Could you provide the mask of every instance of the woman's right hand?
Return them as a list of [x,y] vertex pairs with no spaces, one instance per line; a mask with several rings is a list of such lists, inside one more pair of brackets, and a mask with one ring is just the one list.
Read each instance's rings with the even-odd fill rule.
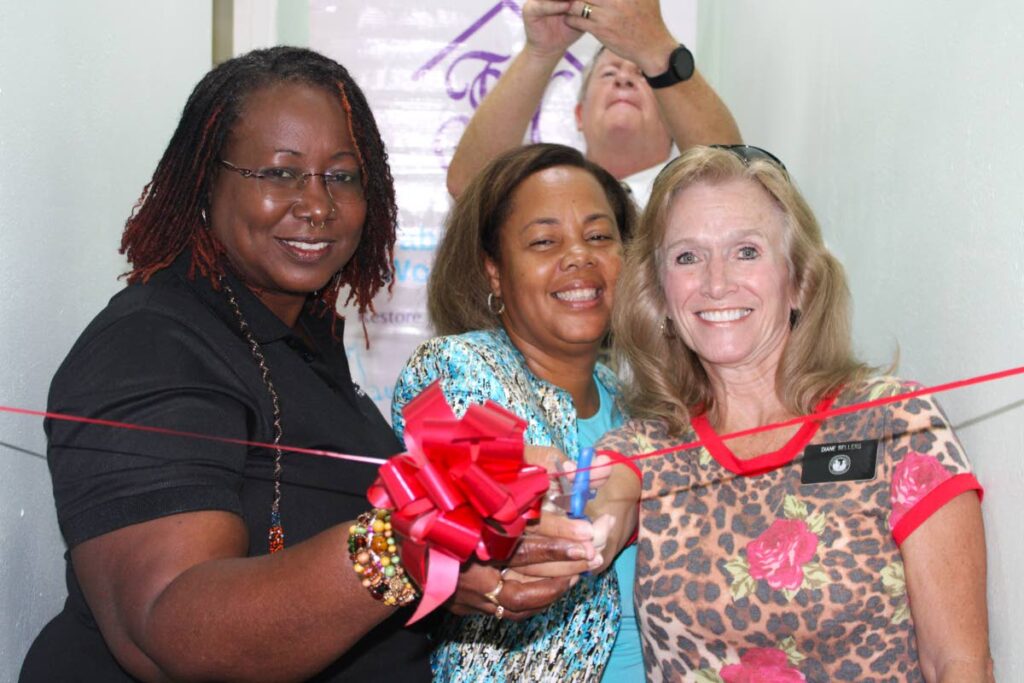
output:
[[[517,580],[507,575],[503,577],[499,569],[490,565],[471,563],[464,566],[459,578],[458,587],[448,606],[449,611],[457,615],[482,614],[496,616],[498,605],[502,607],[502,618],[514,621],[519,621],[540,613],[578,582],[578,577],[566,577],[524,581]],[[498,587],[500,581],[502,588],[495,597],[497,604],[485,597]]]
[[610,467],[601,468],[611,473],[598,489],[595,497],[586,507],[587,513],[597,521],[605,517],[610,517],[602,550],[605,560],[598,572],[608,568],[636,531],[639,517],[638,505],[642,491],[641,481],[636,471],[622,463],[615,463]]
[[586,566],[581,568],[580,561],[571,561],[551,560],[541,557],[535,560],[525,556],[516,558],[510,566],[514,567],[518,575],[528,577],[532,580],[577,575],[583,571],[591,572],[597,570],[605,564],[603,552],[607,544],[609,533],[614,525],[614,518],[609,515],[603,515],[592,523],[586,520],[575,520],[567,517],[561,511],[544,511],[539,522],[528,530],[525,543],[539,543],[552,542],[545,539],[577,539],[587,547]]
[[[517,621],[528,618],[544,610],[578,582],[580,573],[597,569],[605,563],[601,553],[615,520],[609,516],[601,516],[594,525],[587,521],[568,519],[563,512],[544,510],[538,523],[534,524],[523,537],[504,571],[487,564],[472,562],[463,565],[455,594],[448,604],[448,609],[456,615],[481,614],[497,616],[500,607],[501,618]],[[566,464],[573,464],[556,447],[526,446],[523,459],[530,464],[542,466],[550,473],[564,472]],[[599,475],[597,483],[603,483]]]
[[[495,566],[474,562],[463,565],[455,594],[449,603],[449,610],[457,615],[477,614],[496,615],[500,604],[502,617],[514,621],[525,619],[544,610],[578,582],[579,574],[590,569],[600,563],[600,555],[596,553],[591,542],[593,535],[587,522],[579,522],[576,527],[564,527],[557,529],[563,536],[551,536],[532,533],[524,536],[504,573]],[[560,572],[539,577],[527,573],[528,568],[537,566],[558,566]],[[493,595],[500,583],[502,589]],[[490,593],[495,599],[487,598]]]
[[[607,483],[611,476],[612,470],[615,463],[609,456],[602,454],[595,456],[587,470],[589,473],[589,489],[599,489]],[[575,481],[577,473],[577,463],[567,460],[561,465],[561,472],[569,479],[570,483]]]

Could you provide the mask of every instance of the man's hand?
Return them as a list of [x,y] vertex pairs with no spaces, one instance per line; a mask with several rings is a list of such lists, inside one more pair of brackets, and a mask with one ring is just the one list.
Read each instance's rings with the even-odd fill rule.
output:
[[567,49],[581,37],[582,32],[567,24],[565,17],[572,3],[568,0],[526,0],[522,9],[522,15],[526,36],[526,49],[539,56],[549,57],[556,54],[560,57]]
[[[569,5],[569,10],[565,18],[565,24],[575,30],[589,32],[607,48],[619,56],[636,64],[646,75],[653,76],[663,73],[667,68],[669,55],[679,43],[672,35],[665,24],[661,13],[659,0],[573,0]],[[582,18],[584,4],[591,8],[588,19]]]

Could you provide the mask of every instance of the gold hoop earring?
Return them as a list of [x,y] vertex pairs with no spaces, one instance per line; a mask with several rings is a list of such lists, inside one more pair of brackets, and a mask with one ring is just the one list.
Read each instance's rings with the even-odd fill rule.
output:
[[[489,312],[496,317],[501,315],[505,310],[505,305],[502,299],[492,292],[487,295],[487,307]],[[493,303],[496,299],[498,302],[498,307],[496,310]]]

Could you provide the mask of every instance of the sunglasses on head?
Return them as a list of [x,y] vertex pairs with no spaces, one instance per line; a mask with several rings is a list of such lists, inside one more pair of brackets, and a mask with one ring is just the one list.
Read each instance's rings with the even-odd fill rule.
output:
[[780,159],[770,152],[762,148],[755,146],[743,144],[711,144],[709,148],[726,150],[737,156],[747,164],[757,160],[765,160],[776,165],[783,171],[787,171],[785,165]]
[[[788,171],[782,161],[772,153],[762,148],[751,145],[741,144],[713,144],[707,146],[712,149],[719,149],[728,151],[738,157],[747,165],[758,160],[764,160],[778,167],[788,177]],[[667,163],[658,174],[658,178],[663,175],[679,161],[682,157],[680,156]]]

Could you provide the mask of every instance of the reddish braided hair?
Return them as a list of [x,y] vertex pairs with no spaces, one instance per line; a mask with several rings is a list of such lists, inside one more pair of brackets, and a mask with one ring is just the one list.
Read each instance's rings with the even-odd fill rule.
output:
[[398,212],[387,152],[365,97],[346,69],[329,58],[304,48],[277,47],[251,52],[224,62],[205,75],[190,95],[178,125],[154,173],[125,224],[120,250],[127,257],[132,269],[126,274],[129,284],[146,282],[153,274],[170,265],[186,247],[191,249],[190,278],[198,275],[209,278],[216,289],[227,264],[223,247],[203,222],[209,212],[212,181],[218,169],[217,164],[246,97],[254,91],[284,81],[320,87],[337,96],[345,112],[355,144],[367,205],[362,237],[354,255],[311,302],[321,315],[329,311],[337,317],[337,301],[342,287],[351,288],[345,304],[354,303],[361,317],[373,308],[372,299],[381,288],[393,286],[393,258]]

